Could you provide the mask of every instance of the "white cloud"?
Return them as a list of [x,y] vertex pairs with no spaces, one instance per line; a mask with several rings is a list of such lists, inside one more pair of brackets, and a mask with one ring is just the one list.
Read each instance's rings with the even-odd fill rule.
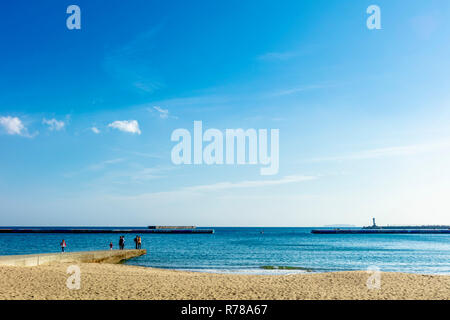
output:
[[140,135],[141,133],[139,126],[138,121],[134,120],[124,120],[122,121],[115,121],[108,125],[108,127],[111,127],[117,129],[121,131],[127,132]]
[[97,127],[93,127],[91,128],[92,132],[94,132],[95,134],[99,134],[100,132],[100,131]]
[[162,108],[158,106],[154,106],[153,109],[157,111],[158,113],[159,111],[160,118],[165,119],[167,119],[169,115],[169,111],[166,109],[162,109]]
[[31,137],[28,133],[27,129],[19,118],[17,117],[5,116],[7,117],[0,117],[0,124],[5,130],[7,134],[12,135],[19,135],[27,137]]
[[65,124],[64,121],[59,121],[53,118],[53,119],[48,120],[44,118],[42,122],[44,124],[48,125],[50,130],[53,131],[53,130],[58,131],[59,131],[64,128]]

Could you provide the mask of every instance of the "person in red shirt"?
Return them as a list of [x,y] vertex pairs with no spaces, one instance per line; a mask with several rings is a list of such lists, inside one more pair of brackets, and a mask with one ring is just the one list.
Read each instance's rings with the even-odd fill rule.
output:
[[66,243],[64,239],[63,239],[60,245],[61,245],[62,252],[64,253],[65,251]]

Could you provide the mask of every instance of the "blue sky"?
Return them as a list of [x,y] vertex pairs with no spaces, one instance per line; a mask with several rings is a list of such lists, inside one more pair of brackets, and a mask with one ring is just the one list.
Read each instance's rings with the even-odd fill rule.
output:
[[[4,2],[0,8],[0,207],[0,225],[128,225],[173,224],[228,226],[317,226],[336,223],[367,224],[374,215],[380,224],[411,224],[449,223],[450,153],[450,41],[450,4],[447,0],[411,1],[191,1],[86,1]],[[179,127],[192,131],[194,120],[202,120],[204,128],[280,129],[280,169],[276,176],[260,176],[259,165],[173,165],[169,156],[175,143],[170,141],[170,134]],[[76,3],[81,9],[81,30],[67,30],[66,25],[66,7]],[[382,30],[368,30],[366,7],[376,3],[381,9]]]

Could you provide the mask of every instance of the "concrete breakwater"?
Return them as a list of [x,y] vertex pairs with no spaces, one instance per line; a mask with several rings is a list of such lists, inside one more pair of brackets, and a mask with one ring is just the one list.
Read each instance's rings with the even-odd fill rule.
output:
[[32,266],[45,265],[59,263],[118,263],[124,260],[144,255],[148,252],[144,249],[134,250],[115,250],[93,251],[72,252],[39,254],[23,255],[16,255],[0,256],[0,265],[11,266]]
[[165,228],[143,229],[114,229],[92,228],[88,229],[80,228],[32,228],[0,228],[0,234],[5,233],[41,233],[64,234],[131,234],[198,234],[213,234],[215,229],[173,229]]
[[429,229],[431,230],[425,229],[331,229],[318,229],[316,230],[312,230],[311,233],[316,234],[450,234],[450,230],[440,229]]

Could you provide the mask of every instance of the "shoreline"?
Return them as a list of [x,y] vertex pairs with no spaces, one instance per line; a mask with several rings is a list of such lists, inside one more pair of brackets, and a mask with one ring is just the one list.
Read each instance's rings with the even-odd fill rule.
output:
[[[241,275],[270,276],[302,274],[321,274],[345,272],[367,272],[367,270],[319,270],[308,268],[295,266],[265,265],[257,267],[248,268],[242,267],[223,269],[208,268],[200,269],[178,269],[175,267],[156,267],[137,264],[127,263],[128,260],[147,254],[147,249],[128,249],[120,250],[117,249],[113,250],[103,250],[66,252],[62,253],[60,252],[13,255],[0,255],[0,266],[23,266],[27,267],[41,265],[71,263],[97,263],[118,264],[126,266],[133,266],[158,270],[186,272],[225,275]],[[402,271],[383,271],[383,273],[394,273],[418,275],[429,276],[450,276],[450,273],[425,273]]]
[[403,273],[381,272],[381,289],[368,289],[366,283],[370,275],[365,271],[346,271],[281,275],[256,275],[224,274],[182,271],[171,269],[163,269],[125,264],[78,263],[81,273],[80,290],[69,290],[65,284],[69,276],[67,269],[70,264],[61,263],[52,265],[44,265],[31,267],[11,266],[0,266],[0,299],[40,299],[63,300],[83,299],[130,300],[185,300],[246,299],[250,300],[345,299],[427,299],[450,300],[450,275],[428,275]]
[[[134,267],[138,268],[155,270],[160,271],[169,271],[185,273],[206,274],[219,275],[242,276],[280,276],[303,275],[331,274],[348,273],[364,273],[369,275],[368,270],[349,270],[327,271],[307,271],[300,269],[288,270],[290,269],[275,269],[275,270],[286,272],[277,274],[275,273],[265,273],[261,274],[253,273],[236,273],[232,272],[208,271],[203,271],[200,269],[195,270],[193,269],[186,269],[168,268],[147,266],[131,264],[127,264],[125,260],[121,262],[117,263],[117,265],[121,265],[127,267]],[[381,271],[381,274],[398,274],[407,275],[448,277],[450,278],[450,274],[428,273],[418,273],[403,271]],[[263,271],[266,269],[258,269],[247,269],[250,270],[255,271],[259,270]],[[450,292],[449,294],[449,300],[450,298]],[[274,270],[267,270],[270,271],[274,271]]]
[[[125,266],[146,268],[164,271],[173,271],[191,273],[226,275],[259,276],[275,276],[292,275],[323,274],[330,274],[346,272],[362,272],[367,273],[367,270],[356,269],[354,270],[345,270],[323,271],[319,271],[311,270],[307,271],[303,269],[266,269],[262,268],[246,269],[238,269],[241,270],[251,271],[249,272],[237,272],[229,271],[229,269],[224,269],[224,271],[217,269],[185,269],[158,267],[130,264],[125,261],[118,263]],[[444,276],[450,277],[450,273],[423,273],[403,271],[381,271],[381,273],[400,274],[428,276]]]
[[[253,272],[232,272],[215,270],[207,271],[188,269],[166,268],[162,268],[142,266],[138,265],[126,264],[123,262],[120,263],[127,266],[133,266],[153,269],[160,270],[169,270],[182,272],[203,273],[207,274],[228,275],[239,275],[270,276],[297,275],[316,274],[329,274],[347,272],[368,272],[365,270],[348,270],[326,271],[313,271],[291,270],[266,270],[266,272],[262,269],[248,269],[248,271],[255,271]],[[383,271],[380,273],[405,274],[411,275],[432,276],[446,276],[450,277],[450,274],[444,273],[418,273],[403,271]],[[258,273],[259,270],[262,273]],[[270,271],[275,271],[271,273]]]
[[[329,274],[345,272],[362,272],[367,273],[367,270],[360,269],[348,270],[341,270],[325,271],[299,267],[266,268],[266,266],[256,267],[250,269],[240,268],[236,268],[236,270],[240,270],[253,271],[251,272],[233,272],[232,269],[223,269],[223,272],[219,269],[188,269],[190,268],[183,269],[179,269],[175,267],[157,267],[134,264],[129,263],[125,260],[120,262],[120,264],[125,266],[145,268],[164,271],[175,271],[179,272],[207,274],[228,275],[258,276],[273,276],[294,275],[298,274],[302,275],[311,274]],[[402,271],[381,271],[381,273],[402,274],[428,276],[444,276],[450,277],[450,273],[425,273]],[[276,271],[273,273],[270,271]],[[279,271],[279,273],[275,272]]]

